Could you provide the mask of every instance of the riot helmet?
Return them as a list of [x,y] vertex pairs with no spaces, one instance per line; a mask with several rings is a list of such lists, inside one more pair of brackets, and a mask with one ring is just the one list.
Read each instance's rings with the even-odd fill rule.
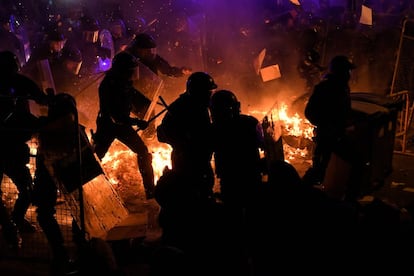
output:
[[240,103],[234,93],[228,90],[219,90],[215,91],[211,97],[210,106],[213,122],[228,120],[232,119],[240,115]]
[[59,93],[55,95],[51,99],[48,106],[48,116],[51,118],[59,118],[69,114],[77,114],[76,100],[73,96],[67,93]]
[[82,37],[86,42],[95,43],[98,41],[100,28],[98,20],[94,18],[87,16],[83,16],[81,19]]
[[66,38],[64,34],[54,29],[54,30],[49,31],[47,34],[47,39],[49,43],[49,47],[52,52],[57,53],[61,52],[66,42]]
[[65,35],[61,32],[55,29],[53,29],[47,33],[47,39],[50,41],[65,41],[66,39]]
[[208,74],[204,72],[194,72],[188,77],[187,81],[186,86],[188,93],[192,94],[193,91],[206,90],[208,91],[213,90],[217,88],[217,86],[212,77]]
[[186,85],[186,92],[191,98],[194,104],[204,108],[209,106],[210,102],[210,98],[213,90],[217,88],[217,86],[214,81],[212,77],[208,74],[204,72],[194,72],[188,77]]
[[[131,54],[125,51],[122,51],[115,55],[112,61],[112,66],[111,70],[112,72],[116,72],[118,74],[128,74],[130,78],[131,77],[138,77],[138,68],[139,62],[137,58]],[[136,73],[136,76],[134,76],[134,73]]]
[[349,73],[349,71],[355,69],[356,67],[354,63],[346,56],[342,55],[338,55],[334,57],[333,57],[331,61],[330,60],[329,68],[330,72],[334,74],[338,74]]
[[64,65],[67,70],[75,75],[78,75],[83,61],[81,52],[79,49],[74,46],[67,46],[62,49],[62,53],[61,57]]
[[147,49],[156,48],[157,46],[154,38],[150,35],[146,33],[140,33],[136,35],[131,44],[131,47],[135,49]]
[[150,35],[146,33],[138,33],[128,47],[128,50],[134,55],[140,59],[140,60],[145,63],[143,64],[150,63],[156,58],[157,54],[156,43],[154,38]]

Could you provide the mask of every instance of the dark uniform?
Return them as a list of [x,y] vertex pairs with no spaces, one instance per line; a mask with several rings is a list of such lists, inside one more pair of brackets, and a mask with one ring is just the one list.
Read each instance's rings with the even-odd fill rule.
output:
[[154,186],[154,174],[152,164],[152,156],[146,145],[133,127],[133,125],[137,125],[140,129],[144,129],[149,125],[146,121],[136,118],[130,117],[132,106],[131,100],[135,93],[139,93],[132,85],[132,77],[138,65],[136,58],[126,52],[120,52],[113,59],[112,67],[106,74],[99,87],[99,104],[100,108],[97,120],[97,130],[93,138],[96,153],[101,160],[108,150],[113,141],[117,139],[130,148],[137,156],[138,165],[142,178],[147,198],[152,198]]
[[[44,86],[44,83],[47,79],[43,76],[49,72],[42,72],[43,68],[41,68],[39,62],[43,60],[47,60],[51,70],[58,62],[61,56],[63,48],[66,42],[65,36],[61,33],[55,30],[54,30],[47,33],[44,40],[36,48],[28,61],[22,69],[22,72],[27,76],[33,79],[40,87]],[[53,88],[50,86],[46,88]]]
[[25,219],[26,212],[31,203],[32,176],[27,165],[30,159],[30,150],[27,141],[31,139],[32,135],[37,130],[37,118],[30,113],[29,99],[33,99],[40,104],[46,104],[48,98],[33,81],[25,76],[18,73],[19,67],[17,58],[11,51],[2,51],[0,55],[1,64],[5,66],[0,69],[0,117],[2,142],[0,148],[0,175],[7,174],[17,187],[19,193],[12,212],[12,219],[19,228],[30,226]]
[[139,32],[127,48],[126,50],[132,54],[136,57],[140,59],[140,61],[156,74],[161,74],[166,75],[172,77],[181,77],[187,74],[191,74],[191,69],[184,67],[178,67],[170,65],[169,62],[159,55],[156,50],[157,45],[153,37],[148,34]]
[[225,204],[234,205],[238,207],[247,207],[252,194],[261,182],[262,174],[264,171],[263,163],[260,156],[260,151],[264,146],[263,130],[260,123],[255,117],[244,114],[240,114],[240,104],[235,96],[232,92],[225,90],[214,92],[211,102],[211,110],[213,123],[214,137],[214,157],[216,174],[220,181],[220,190],[221,198]]
[[74,98],[68,94],[61,93],[49,99],[48,117],[41,117],[41,121],[38,135],[39,145],[36,157],[36,168],[34,181],[33,198],[33,203],[36,207],[37,219],[52,251],[52,261],[51,263],[52,275],[60,275],[64,273],[74,273],[76,269],[70,257],[64,242],[64,238],[56,217],[56,207],[58,195],[57,170],[61,169],[54,165],[56,158],[61,158],[61,156],[69,156],[74,154],[78,140],[76,129],[76,104]]
[[62,53],[58,61],[51,67],[54,80],[55,84],[56,92],[64,92],[68,93],[72,95],[76,95],[81,92],[82,77],[80,78],[79,74],[82,63],[82,55],[79,49],[72,45],[70,46],[66,46],[62,49]]
[[101,28],[98,21],[96,19],[89,16],[83,16],[81,19],[81,24],[79,32],[76,36],[68,40],[68,45],[77,47],[81,52],[83,62],[79,73],[82,77],[89,78],[108,69],[107,66],[103,66],[104,60],[110,59],[111,55],[111,50],[107,48],[101,46],[101,43],[99,39],[99,36]]
[[183,93],[168,107],[168,111],[157,129],[158,141],[170,144],[172,147],[171,160],[172,158],[172,169],[177,172],[181,172],[190,177],[194,185],[199,185],[197,189],[202,197],[207,197],[211,196],[214,180],[211,162],[212,154],[213,150],[212,145],[212,127],[208,108],[211,91],[217,87],[212,78],[207,74],[203,72],[195,72],[188,78],[187,85],[187,90]]
[[[261,185],[262,174],[263,170],[260,154],[264,142],[263,131],[259,122],[255,117],[241,113],[240,104],[233,92],[226,90],[219,90],[212,95],[210,107],[213,125],[213,131],[215,171],[220,185],[220,194],[224,209],[225,219],[220,233],[225,245],[220,253],[225,265],[222,265],[224,271],[233,272],[238,275],[248,275],[247,241],[247,212],[251,206]],[[228,260],[229,255],[233,256],[232,260]]]
[[215,207],[212,195],[213,195],[214,176],[211,161],[213,151],[212,136],[212,127],[208,108],[212,90],[217,87],[210,75],[203,72],[195,72],[187,79],[187,90],[168,106],[168,110],[161,123],[157,128],[157,136],[159,141],[171,145],[172,149],[171,155],[172,165],[172,170],[164,172],[157,183],[155,197],[161,207],[159,215],[159,223],[163,231],[161,239],[164,244],[176,247],[186,252],[197,261],[203,261],[196,252],[203,251],[205,255],[207,247],[211,247],[214,228],[217,217],[213,215]]
[[343,151],[340,147],[343,146],[346,139],[346,128],[350,125],[351,107],[350,88],[348,83],[350,78],[350,71],[356,67],[350,62],[346,56],[336,56],[331,60],[330,67],[330,71],[320,83],[315,86],[312,94],[305,108],[305,116],[315,127],[315,134],[314,139],[315,145],[312,168],[307,171],[304,177],[305,181],[310,181],[314,184],[320,184],[323,180],[328,163],[332,152]]

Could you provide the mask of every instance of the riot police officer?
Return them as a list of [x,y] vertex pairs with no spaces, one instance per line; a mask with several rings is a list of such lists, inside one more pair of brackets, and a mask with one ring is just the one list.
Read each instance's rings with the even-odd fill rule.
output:
[[262,126],[256,118],[250,115],[242,114],[240,108],[240,103],[237,99],[236,95],[231,91],[225,90],[219,90],[212,95],[210,107],[212,116],[213,130],[215,172],[220,181],[220,194],[224,204],[239,208],[243,208],[247,207],[252,197],[252,194],[261,182],[263,172],[265,172],[262,160],[260,156],[260,150],[264,148],[264,138]]
[[337,55],[330,60],[329,69],[329,73],[324,77],[322,81],[315,86],[307,104],[305,108],[305,116],[312,124],[316,126],[314,139],[315,145],[312,161],[312,166],[305,174],[304,181],[313,184],[321,184],[323,180],[332,152],[345,151],[347,150],[341,147],[345,146],[347,128],[351,126],[351,100],[349,82],[351,75],[351,71],[356,67],[347,56],[341,55]]
[[218,87],[211,76],[204,72],[195,72],[189,76],[186,86],[186,91],[179,96],[176,100],[171,103],[166,114],[157,129],[157,136],[159,141],[167,143],[172,146],[171,160],[172,160],[172,168],[175,172],[182,173],[189,177],[196,186],[197,193],[203,198],[211,197],[214,183],[214,178],[211,163],[213,149],[212,142],[212,127],[209,112],[210,97],[213,90]]
[[178,67],[170,65],[169,62],[162,57],[157,53],[157,45],[155,39],[150,35],[146,33],[138,33],[135,37],[126,50],[132,54],[136,57],[140,59],[140,61],[156,74],[161,74],[166,75],[172,77],[180,77],[191,74],[191,69],[184,67]]
[[11,179],[18,189],[18,197],[13,208],[12,214],[12,218],[21,231],[34,231],[35,229],[25,218],[25,214],[31,203],[32,176],[27,165],[30,159],[30,150],[27,141],[31,139],[32,135],[37,130],[37,118],[30,111],[29,98],[43,105],[47,104],[47,96],[36,84],[33,80],[19,73],[19,64],[17,56],[13,53],[9,51],[2,51],[0,54],[0,63],[3,65],[0,69],[0,118],[2,142],[0,148],[0,175],[6,174]]
[[102,159],[108,150],[113,141],[117,139],[131,149],[137,156],[138,167],[142,177],[147,199],[153,198],[154,180],[154,174],[152,164],[152,156],[146,145],[133,127],[135,125],[142,129],[148,128],[148,122],[138,118],[130,117],[132,109],[132,104],[131,100],[134,96],[134,93],[139,93],[132,85],[134,79],[138,78],[138,60],[132,55],[124,51],[119,53],[114,57],[111,68],[106,74],[99,87],[99,106],[100,108],[96,122],[97,128],[96,132],[93,137],[95,151],[98,157]]

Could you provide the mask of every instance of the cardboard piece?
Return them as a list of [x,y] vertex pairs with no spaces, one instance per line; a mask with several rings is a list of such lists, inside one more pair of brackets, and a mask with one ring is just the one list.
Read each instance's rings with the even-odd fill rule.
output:
[[278,63],[274,65],[272,65],[265,67],[261,69],[260,70],[261,77],[263,82],[266,82],[272,80],[277,79],[281,77],[281,74]]
[[372,25],[372,9],[367,7],[363,5],[362,4],[361,11],[361,16],[359,22],[362,24],[368,25]]

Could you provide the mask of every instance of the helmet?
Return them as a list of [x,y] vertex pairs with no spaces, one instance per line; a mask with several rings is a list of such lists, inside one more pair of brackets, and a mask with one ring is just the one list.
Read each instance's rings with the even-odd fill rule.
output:
[[48,116],[52,118],[58,118],[64,116],[68,114],[76,114],[77,111],[76,102],[75,98],[71,95],[67,93],[59,93],[55,95],[54,95],[49,104],[48,112]]
[[82,56],[81,52],[77,47],[71,46],[67,46],[62,49],[62,53],[61,57],[64,62],[66,69],[75,75],[78,75],[81,68],[82,62]]
[[8,74],[13,73],[17,73],[19,70],[19,62],[18,57],[12,52],[7,50],[5,51],[1,51],[0,54],[1,73],[5,73]]
[[188,77],[186,85],[187,90],[190,94],[192,91],[199,90],[212,90],[217,88],[217,86],[212,77],[208,74],[204,72],[194,72]]
[[333,73],[337,73],[348,72],[348,71],[356,68],[355,64],[352,63],[349,59],[349,58],[343,55],[338,55],[333,58],[332,59],[329,66],[329,70]]
[[67,46],[63,48],[62,51],[61,57],[64,59],[66,59],[75,62],[82,62],[82,56],[81,52],[77,47],[71,46]]
[[228,90],[219,90],[212,94],[210,105],[213,120],[230,119],[240,114],[240,103],[234,93]]
[[137,34],[131,44],[131,47],[134,48],[149,49],[158,47],[157,46],[155,40],[152,36],[146,33],[140,33],[138,34]]
[[128,71],[137,67],[138,65],[138,59],[131,54],[125,51],[122,51],[115,55],[112,61],[112,70],[121,71]]
[[100,28],[99,23],[96,19],[93,18],[88,16],[84,16],[81,20],[82,36],[83,40],[87,42],[96,43],[98,40],[99,32]]
[[100,30],[100,26],[98,20],[92,17],[88,16],[83,16],[81,19],[81,26],[83,31],[88,31],[93,32],[98,31]]

